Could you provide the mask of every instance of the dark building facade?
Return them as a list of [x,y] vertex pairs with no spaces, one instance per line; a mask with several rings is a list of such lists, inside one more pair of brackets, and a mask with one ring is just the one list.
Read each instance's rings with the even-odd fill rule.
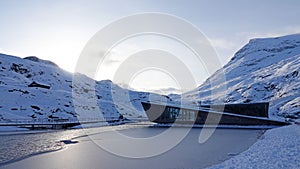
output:
[[150,121],[158,123],[169,123],[192,124],[200,124],[219,125],[217,124],[226,125],[270,125],[274,126],[281,125],[287,125],[286,122],[272,120],[268,118],[268,103],[259,103],[237,104],[213,105],[201,105],[198,109],[184,108],[168,105],[163,105],[143,102],[142,104],[145,111]]

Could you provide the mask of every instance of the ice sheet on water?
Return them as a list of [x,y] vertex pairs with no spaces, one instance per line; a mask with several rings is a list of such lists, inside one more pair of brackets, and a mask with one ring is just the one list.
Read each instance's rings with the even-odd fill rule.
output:
[[26,157],[32,155],[46,152],[59,150],[64,148],[64,143],[59,140],[69,140],[75,137],[75,136],[84,135],[84,130],[67,130],[65,131],[60,131],[28,134],[24,134],[0,135],[0,165]]

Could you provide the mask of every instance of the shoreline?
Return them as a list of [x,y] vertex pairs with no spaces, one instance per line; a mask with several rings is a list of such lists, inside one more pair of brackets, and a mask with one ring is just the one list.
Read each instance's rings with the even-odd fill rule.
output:
[[287,168],[296,169],[300,168],[300,148],[299,150],[300,142],[300,124],[295,124],[287,126],[266,131],[261,138],[245,151],[221,163],[212,166],[207,169],[211,169],[236,168],[271,168],[278,169]]

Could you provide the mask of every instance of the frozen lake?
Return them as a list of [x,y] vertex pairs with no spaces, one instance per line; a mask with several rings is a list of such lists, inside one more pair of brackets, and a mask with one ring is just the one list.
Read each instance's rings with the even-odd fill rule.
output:
[[[85,168],[90,169],[94,168],[107,169],[138,169],[142,168],[157,169],[167,169],[176,168],[181,169],[190,168],[204,168],[222,162],[239,153],[244,151],[257,141],[263,130],[239,129],[217,129],[212,136],[205,143],[199,144],[198,139],[202,128],[195,128],[191,129],[187,136],[177,145],[168,151],[153,157],[143,158],[128,158],[116,155],[103,149],[97,144],[101,143],[106,144],[113,144],[118,143],[116,146],[121,149],[124,148],[129,151],[140,151],[136,144],[122,144],[122,140],[114,135],[115,129],[119,133],[127,137],[142,138],[152,137],[164,132],[168,128],[155,128],[144,125],[123,125],[121,126],[114,126],[88,129],[86,132],[93,133],[91,137],[85,135],[84,130],[71,130],[46,133],[11,135],[0,136],[1,146],[1,156],[2,164],[9,161],[27,157],[27,158],[3,165],[0,168],[7,169],[13,169],[18,168],[23,169],[56,169],[60,168],[71,169],[81,169]],[[59,140],[73,140],[74,144],[63,145]],[[47,151],[62,149],[63,150],[31,156],[30,155]],[[175,128],[173,134],[180,134],[184,128]],[[151,146],[148,150],[151,151]]]

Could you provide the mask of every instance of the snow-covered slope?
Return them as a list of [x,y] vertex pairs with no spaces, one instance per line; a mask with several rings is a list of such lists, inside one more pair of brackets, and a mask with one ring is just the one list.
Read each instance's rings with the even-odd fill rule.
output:
[[[42,119],[65,118],[71,119],[76,117],[87,118],[93,118],[98,117],[99,111],[103,114],[104,118],[117,118],[122,114],[128,118],[145,117],[140,101],[155,100],[165,100],[171,97],[175,102],[179,101],[179,95],[169,95],[169,97],[161,96],[149,93],[132,91],[121,88],[110,81],[95,81],[83,75],[75,74],[76,79],[76,83],[72,83],[74,75],[61,69],[55,64],[49,61],[42,60],[35,57],[28,57],[23,59],[13,56],[0,54],[0,120],[11,119]],[[300,34],[281,37],[249,40],[251,41],[237,52],[230,62],[205,81],[206,82],[194,90],[186,93],[181,96],[185,99],[183,102],[196,103],[227,103],[270,102],[270,116],[279,117],[299,118],[300,108]],[[226,94],[225,99],[220,99],[219,94],[211,95],[211,91],[221,86],[225,86],[226,90]],[[227,81],[220,83],[214,83],[220,80],[221,72],[224,72]]]
[[[146,117],[140,102],[148,100],[149,93],[130,91],[119,87],[108,80],[104,81],[95,81],[83,75],[75,74],[77,83],[72,83],[73,79],[73,74],[65,71],[60,68],[55,64],[49,61],[42,60],[35,57],[28,57],[23,59],[13,56],[0,54],[0,120],[15,119],[54,119],[58,118],[63,119],[87,118],[88,119],[98,117],[100,111],[105,118],[118,118],[122,114],[128,118]],[[152,94],[151,98],[160,98],[159,95]],[[77,100],[73,100],[73,96],[79,96]],[[96,84],[94,88],[92,84]],[[72,96],[72,89],[74,92]]]
[[[206,82],[196,89],[183,95],[188,101],[195,103],[201,101],[201,103],[208,103],[212,102],[217,103],[237,103],[260,102],[270,102],[270,106],[269,113],[271,117],[277,117],[277,116],[293,118],[299,118],[300,110],[300,34],[297,34],[274,38],[253,39],[235,54],[233,58],[221,69],[205,81]],[[225,86],[226,90],[226,94],[225,99],[220,100],[219,94],[211,95],[211,91],[221,86]],[[220,79],[222,71],[224,71],[226,81],[219,83],[214,83]]]

